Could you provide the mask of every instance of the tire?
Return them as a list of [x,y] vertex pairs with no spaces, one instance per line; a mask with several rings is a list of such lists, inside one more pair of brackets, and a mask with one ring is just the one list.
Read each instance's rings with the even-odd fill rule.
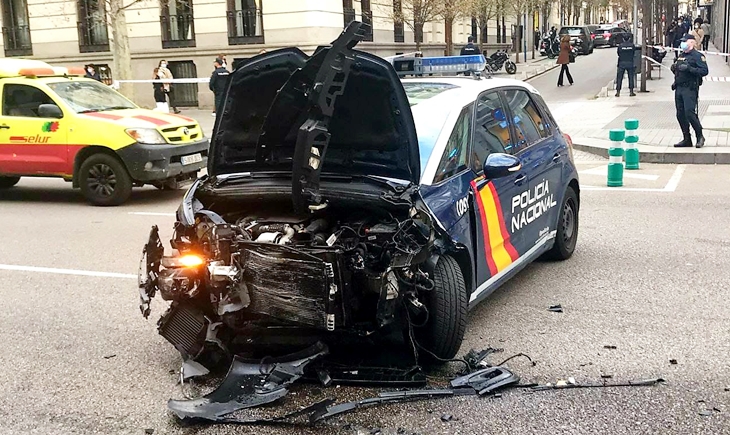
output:
[[0,177],[0,189],[4,189],[13,187],[14,186],[19,182],[20,178],[21,177]]
[[551,59],[555,59],[556,57],[557,56],[553,53],[549,53],[551,54],[548,54],[548,58]]
[[[462,273],[457,261],[451,256],[446,255],[439,258],[433,273],[435,287],[427,295],[425,303],[429,311],[429,319],[426,325],[417,331],[417,335],[420,345],[442,360],[451,359],[456,355],[462,343],[466,327],[468,306],[468,297]],[[420,352],[427,359],[432,358],[427,352]]]
[[545,259],[562,261],[568,259],[572,256],[575,249],[578,235],[579,221],[579,206],[576,193],[570,186],[566,191],[562,202],[558,219],[556,239],[553,248],[544,255]]
[[79,182],[82,193],[89,203],[98,206],[114,206],[122,204],[130,197],[132,189],[132,180],[126,169],[121,162],[114,157],[108,154],[98,153],[90,156],[83,162],[79,170]]
[[509,61],[504,64],[505,71],[509,74],[515,74],[517,70],[516,65],[516,64],[510,61]]

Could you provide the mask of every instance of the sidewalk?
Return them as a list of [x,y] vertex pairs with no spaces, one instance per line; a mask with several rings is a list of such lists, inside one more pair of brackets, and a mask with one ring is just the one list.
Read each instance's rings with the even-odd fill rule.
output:
[[[621,97],[614,97],[611,91],[607,97],[599,97],[594,100],[551,104],[551,109],[563,131],[571,135],[577,148],[605,156],[610,145],[608,138],[610,129],[623,128],[624,120],[634,118],[640,121],[638,133],[642,161],[673,163],[719,163],[730,164],[730,82],[705,80],[700,89],[700,97],[698,109],[706,140],[704,149],[686,148],[675,149],[673,145],[683,139],[676,117],[674,93],[671,89],[673,74],[667,69],[663,69],[661,78],[647,81],[647,93],[640,93],[637,82],[637,97],[629,97],[627,78],[625,78]],[[707,56],[710,77],[730,77],[730,68],[721,56]],[[672,60],[668,54],[663,63],[668,69]],[[710,51],[715,51],[714,47],[710,46]]]

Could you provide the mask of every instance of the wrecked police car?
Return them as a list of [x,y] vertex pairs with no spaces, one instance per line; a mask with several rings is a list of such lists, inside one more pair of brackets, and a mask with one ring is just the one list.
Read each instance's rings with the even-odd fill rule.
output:
[[319,342],[374,341],[390,333],[402,334],[409,346],[438,361],[455,357],[463,338],[468,310],[522,268],[542,255],[565,260],[574,252],[578,229],[579,187],[568,139],[560,131],[535,88],[515,80],[457,78],[399,79],[391,64],[377,56],[352,49],[364,34],[360,23],[352,23],[332,45],[320,48],[310,57],[294,47],[258,55],[232,74],[224,104],[215,126],[208,162],[208,175],[194,182],[178,209],[171,255],[166,257],[156,226],[151,232],[140,267],[141,310],[146,318],[150,313],[150,300],[157,292],[171,304],[158,323],[160,334],[175,346],[185,360],[207,361],[214,355],[233,355],[271,344],[306,346]]

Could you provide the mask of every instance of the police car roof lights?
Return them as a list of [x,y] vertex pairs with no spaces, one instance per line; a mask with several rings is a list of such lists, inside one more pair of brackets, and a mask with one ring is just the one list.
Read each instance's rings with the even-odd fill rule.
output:
[[478,55],[454,56],[428,57],[406,56],[388,58],[399,76],[414,75],[430,75],[439,74],[454,75],[466,72],[472,72],[478,77],[480,72],[484,70],[486,66],[486,62],[484,56],[480,54]]

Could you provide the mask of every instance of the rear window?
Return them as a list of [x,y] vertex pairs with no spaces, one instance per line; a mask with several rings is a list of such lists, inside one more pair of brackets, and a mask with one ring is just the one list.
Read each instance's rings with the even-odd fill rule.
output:
[[435,96],[447,90],[457,88],[458,86],[449,84],[439,83],[403,83],[407,98],[409,102],[410,106],[414,106]]
[[578,36],[583,34],[583,28],[581,27],[564,27],[560,30],[559,34],[567,34],[573,36]]

